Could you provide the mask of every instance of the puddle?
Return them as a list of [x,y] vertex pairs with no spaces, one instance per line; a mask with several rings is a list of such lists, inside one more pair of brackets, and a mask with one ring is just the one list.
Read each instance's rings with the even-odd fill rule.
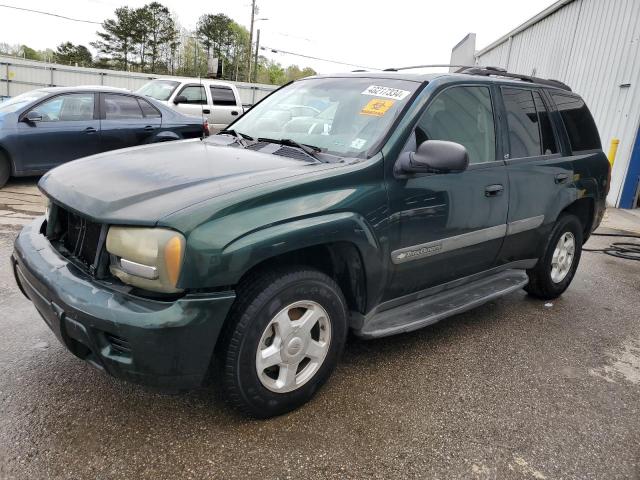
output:
[[590,374],[602,378],[607,381],[613,383],[617,383],[620,381],[625,381],[640,385],[640,340],[633,339],[623,343],[620,349],[608,355],[611,357],[611,364],[600,367],[589,371]]

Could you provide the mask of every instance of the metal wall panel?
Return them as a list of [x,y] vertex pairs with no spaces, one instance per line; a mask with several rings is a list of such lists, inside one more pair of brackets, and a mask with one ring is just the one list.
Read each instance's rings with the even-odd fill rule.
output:
[[612,177],[612,185],[608,200],[612,204],[618,205],[632,150],[640,123],[640,0],[575,0],[539,21],[512,36],[510,52],[508,40],[486,51],[480,51],[476,61],[482,65],[498,65],[514,72],[561,80],[571,86],[573,90],[583,96],[593,114],[599,129],[605,152],[613,138],[620,138],[620,143]]

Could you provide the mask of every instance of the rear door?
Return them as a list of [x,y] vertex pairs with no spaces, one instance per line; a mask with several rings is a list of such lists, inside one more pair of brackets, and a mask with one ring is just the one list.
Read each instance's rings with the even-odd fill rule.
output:
[[135,96],[115,93],[101,93],[101,122],[100,145],[101,151],[107,151],[149,143],[153,140],[160,128],[162,119],[159,112],[143,99]]
[[210,128],[216,132],[223,129],[232,122],[240,115],[242,106],[238,104],[236,96],[232,88],[224,85],[220,85],[210,84],[209,89],[213,104],[213,109],[208,117]]
[[44,171],[68,161],[94,154],[99,152],[99,132],[100,124],[96,113],[94,93],[90,92],[61,94],[44,101],[23,114],[24,115],[31,111],[39,113],[42,117],[41,121],[28,123],[24,122],[18,122],[20,153],[20,160],[24,171]]
[[507,133],[506,138],[507,157],[506,162],[510,185],[508,226],[506,239],[500,255],[500,262],[505,263],[518,260],[533,259],[539,257],[539,249],[552,227],[557,214],[558,206],[567,204],[573,179],[572,163],[563,150],[558,129],[554,124],[549,100],[543,89],[512,87],[500,87],[504,110],[504,128]]

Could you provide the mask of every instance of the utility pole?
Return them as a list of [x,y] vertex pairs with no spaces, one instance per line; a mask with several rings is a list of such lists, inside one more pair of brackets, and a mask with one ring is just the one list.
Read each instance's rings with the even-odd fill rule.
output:
[[256,0],[252,0],[251,16],[250,29],[250,38],[249,45],[250,49],[249,54],[249,59],[248,72],[247,81],[249,82],[251,81],[252,65],[252,52],[253,38],[254,20],[256,8]]
[[258,73],[258,57],[259,53],[260,33],[260,29],[257,29],[256,46],[255,56],[254,63],[254,71],[255,69],[254,78],[254,83],[257,83]]

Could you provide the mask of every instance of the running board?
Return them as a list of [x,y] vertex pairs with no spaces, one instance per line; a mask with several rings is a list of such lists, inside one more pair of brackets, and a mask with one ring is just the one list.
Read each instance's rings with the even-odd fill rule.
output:
[[358,336],[365,338],[372,338],[383,337],[415,330],[435,323],[443,319],[466,311],[522,288],[528,283],[528,276],[524,270],[509,269],[460,286],[455,287],[427,297],[374,314],[371,318],[366,319],[362,328],[353,332]]

